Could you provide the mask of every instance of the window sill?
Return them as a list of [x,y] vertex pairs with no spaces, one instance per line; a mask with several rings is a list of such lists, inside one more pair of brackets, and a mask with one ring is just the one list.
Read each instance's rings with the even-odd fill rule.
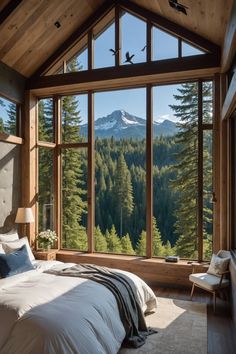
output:
[[24,142],[22,138],[12,135],[7,134],[3,132],[0,132],[0,141],[3,141],[9,143],[18,144],[22,145]]
[[[167,285],[176,287],[181,286],[190,287],[189,276],[192,272],[192,264],[188,264],[188,260],[181,260],[177,263],[165,262],[165,259],[157,258],[152,258],[150,259],[142,257],[110,254],[92,253],[85,253],[74,251],[61,250],[57,252],[57,260],[64,262],[83,263],[92,263],[97,265],[120,269],[132,272],[136,274],[149,283],[153,283],[161,285]],[[205,263],[201,264],[194,261],[195,271],[200,272],[205,272],[208,267]]]

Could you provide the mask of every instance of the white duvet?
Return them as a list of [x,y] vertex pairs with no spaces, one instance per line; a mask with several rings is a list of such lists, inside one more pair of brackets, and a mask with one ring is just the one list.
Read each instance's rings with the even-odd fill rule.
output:
[[[5,279],[0,279],[0,354],[93,354],[100,353],[113,354],[117,353],[125,336],[125,332],[121,322],[117,305],[114,295],[104,286],[87,279],[52,275],[42,271],[56,265],[65,268],[65,264],[54,261],[35,261],[38,269]],[[152,290],[138,277],[131,273],[120,271],[132,279],[136,286],[138,298],[143,311],[153,311],[156,307],[156,299]]]

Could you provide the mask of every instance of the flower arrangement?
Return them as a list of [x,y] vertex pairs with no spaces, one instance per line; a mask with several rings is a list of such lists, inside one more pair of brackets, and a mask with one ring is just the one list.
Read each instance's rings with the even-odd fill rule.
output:
[[55,241],[57,241],[58,238],[57,237],[56,232],[48,229],[48,230],[43,231],[38,234],[37,240],[39,244],[43,249],[47,249],[54,245]]

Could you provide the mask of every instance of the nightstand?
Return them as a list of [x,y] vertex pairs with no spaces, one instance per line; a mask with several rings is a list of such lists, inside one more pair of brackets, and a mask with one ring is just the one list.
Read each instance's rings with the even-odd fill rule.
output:
[[56,260],[57,249],[53,249],[49,251],[33,251],[33,253],[36,259],[39,260]]

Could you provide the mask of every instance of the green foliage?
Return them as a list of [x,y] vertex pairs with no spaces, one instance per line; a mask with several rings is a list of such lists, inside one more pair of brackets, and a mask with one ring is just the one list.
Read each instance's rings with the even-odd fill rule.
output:
[[17,135],[16,127],[17,121],[16,123],[17,117],[16,104],[12,103],[10,103],[7,110],[8,118],[7,123],[6,121],[5,131],[9,134],[13,135]]
[[121,238],[122,253],[126,254],[133,255],[135,254],[135,250],[134,252],[133,248],[130,238],[129,234],[127,233],[126,235]]
[[155,218],[153,218],[153,252],[153,256],[163,256],[164,252],[164,248],[162,244],[162,241],[160,232],[157,226],[157,223]]
[[116,232],[115,226],[113,224],[110,232],[107,229],[106,234],[106,238],[108,250],[108,252],[115,253],[120,253],[122,252],[122,248],[121,241]]
[[146,231],[142,231],[139,239],[137,243],[136,250],[136,254],[140,256],[146,256]]
[[98,252],[107,252],[107,242],[105,237],[102,233],[99,226],[96,226],[94,230],[95,246],[95,250]]

